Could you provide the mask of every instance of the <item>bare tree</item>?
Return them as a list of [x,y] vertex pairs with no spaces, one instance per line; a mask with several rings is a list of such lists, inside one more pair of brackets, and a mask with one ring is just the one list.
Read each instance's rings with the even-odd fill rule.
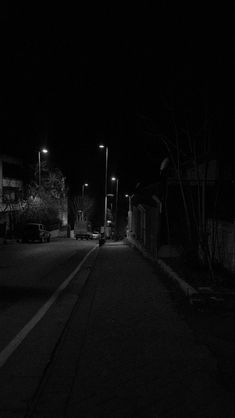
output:
[[33,178],[31,183],[26,186],[25,197],[25,205],[21,215],[21,221],[24,222],[28,221],[41,222],[51,226],[61,224],[60,215],[59,217],[60,212],[65,210],[65,202],[67,202],[67,189],[65,183],[65,178],[59,168],[49,169],[45,164],[44,173],[40,187],[37,182]]
[[[210,159],[210,139],[208,125],[207,115],[205,115],[205,120],[202,128],[199,133],[191,132],[186,123],[185,126],[179,128],[177,125],[174,111],[170,108],[171,112],[172,127],[173,127],[171,135],[163,133],[159,133],[155,124],[150,118],[140,115],[145,120],[146,132],[154,137],[157,141],[165,146],[166,152],[175,173],[179,186],[184,209],[188,245],[193,245],[198,255],[201,259],[208,267],[212,281],[214,280],[213,261],[213,254],[209,245],[208,236],[206,214],[206,208],[207,204],[206,197],[206,190],[208,182],[208,167]],[[194,167],[194,177],[185,179],[185,166]],[[216,192],[214,204],[215,212],[218,196]],[[196,197],[191,184],[195,185],[197,190]],[[165,199],[165,209],[167,213],[166,205],[167,193]],[[162,163],[166,160],[166,157]],[[165,167],[159,167],[164,169]]]
[[83,214],[84,219],[90,220],[92,217],[94,210],[94,199],[88,196],[74,195],[69,198],[69,209],[72,223],[74,224],[79,212],[82,212]]

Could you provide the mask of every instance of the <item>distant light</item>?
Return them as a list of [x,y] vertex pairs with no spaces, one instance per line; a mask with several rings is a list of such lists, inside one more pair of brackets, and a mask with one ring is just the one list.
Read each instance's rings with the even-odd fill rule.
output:
[[111,177],[112,182],[113,181],[116,181],[116,177]]
[[130,196],[127,194],[125,194],[126,199],[128,197]]
[[99,147],[100,148],[102,149],[106,147],[102,144],[100,144]]
[[41,152],[46,153],[48,153],[48,150],[45,148],[44,147],[41,151]]
[[84,186],[87,187],[88,187],[88,183],[85,183]]

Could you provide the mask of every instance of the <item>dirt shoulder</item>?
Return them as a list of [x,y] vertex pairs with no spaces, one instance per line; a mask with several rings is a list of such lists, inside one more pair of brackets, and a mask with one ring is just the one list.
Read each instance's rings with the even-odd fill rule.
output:
[[179,276],[198,291],[198,297],[193,304],[180,289],[176,282],[169,277],[166,273],[164,273],[157,262],[153,262],[154,269],[158,274],[161,270],[161,279],[168,289],[173,302],[178,312],[188,324],[193,331],[196,340],[198,344],[206,345],[217,362],[217,378],[219,383],[227,390],[234,391],[235,379],[235,342],[234,291],[232,286],[227,287],[223,286],[217,287],[210,286],[209,281],[205,281],[205,277],[198,272],[196,277],[195,270],[192,274],[192,280],[189,279],[190,273],[188,269],[188,275],[183,275],[185,270],[173,260],[164,260]]
[[[217,373],[216,378],[219,384],[223,386],[227,391],[234,393],[235,379],[235,314],[235,278],[232,274],[221,271],[219,275],[217,271],[217,283],[212,284],[207,274],[202,270],[195,269],[195,264],[186,265],[180,259],[175,257],[161,259],[167,268],[163,269],[161,264],[158,259],[154,259],[135,242],[127,240],[127,244],[142,254],[143,257],[148,259],[158,277],[164,284],[168,290],[175,308],[179,314],[187,323],[193,332],[197,344],[202,345],[206,345],[217,363]],[[195,293],[188,294],[187,290],[187,286],[191,286]],[[176,275],[180,280],[175,280]],[[182,282],[185,286],[179,286]]]

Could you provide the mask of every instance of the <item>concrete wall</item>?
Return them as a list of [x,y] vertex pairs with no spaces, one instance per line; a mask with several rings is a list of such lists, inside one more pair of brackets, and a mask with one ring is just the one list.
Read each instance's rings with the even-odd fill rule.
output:
[[132,218],[132,230],[129,237],[134,239],[137,243],[154,257],[156,257],[158,249],[160,242],[160,207],[153,207],[146,205],[139,205],[133,207]]
[[209,245],[211,253],[214,253],[215,260],[216,260],[226,268],[231,271],[235,273],[235,219],[233,222],[219,221],[215,224],[212,220],[208,220],[208,233]]

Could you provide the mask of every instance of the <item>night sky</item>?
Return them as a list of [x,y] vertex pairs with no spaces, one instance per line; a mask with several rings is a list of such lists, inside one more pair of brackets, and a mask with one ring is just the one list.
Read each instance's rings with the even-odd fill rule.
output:
[[154,7],[143,2],[141,6],[113,5],[108,7],[92,3],[75,8],[66,3],[62,6],[50,6],[40,3],[24,6],[20,4],[6,10],[7,6],[1,6],[1,110],[0,117],[1,147],[0,152],[12,153],[30,161],[36,161],[38,149],[44,144],[49,148],[51,161],[63,171],[71,188],[80,190],[82,183],[89,182],[92,190],[101,188],[104,178],[104,154],[98,150],[99,141],[109,145],[109,175],[115,174],[120,178],[120,191],[132,193],[137,181],[147,185],[158,179],[159,165],[166,153],[159,141],[148,132],[150,124],[145,117],[151,119],[157,132],[169,133],[171,124],[170,109],[174,109],[178,124],[188,121],[193,130],[200,129],[203,123],[203,116],[206,108],[212,137],[218,153],[227,150],[230,158],[233,140],[231,127],[232,113],[229,102],[233,95],[233,28],[232,13],[222,5],[206,7],[204,2],[188,2],[179,6],[179,2],[159,1]]

